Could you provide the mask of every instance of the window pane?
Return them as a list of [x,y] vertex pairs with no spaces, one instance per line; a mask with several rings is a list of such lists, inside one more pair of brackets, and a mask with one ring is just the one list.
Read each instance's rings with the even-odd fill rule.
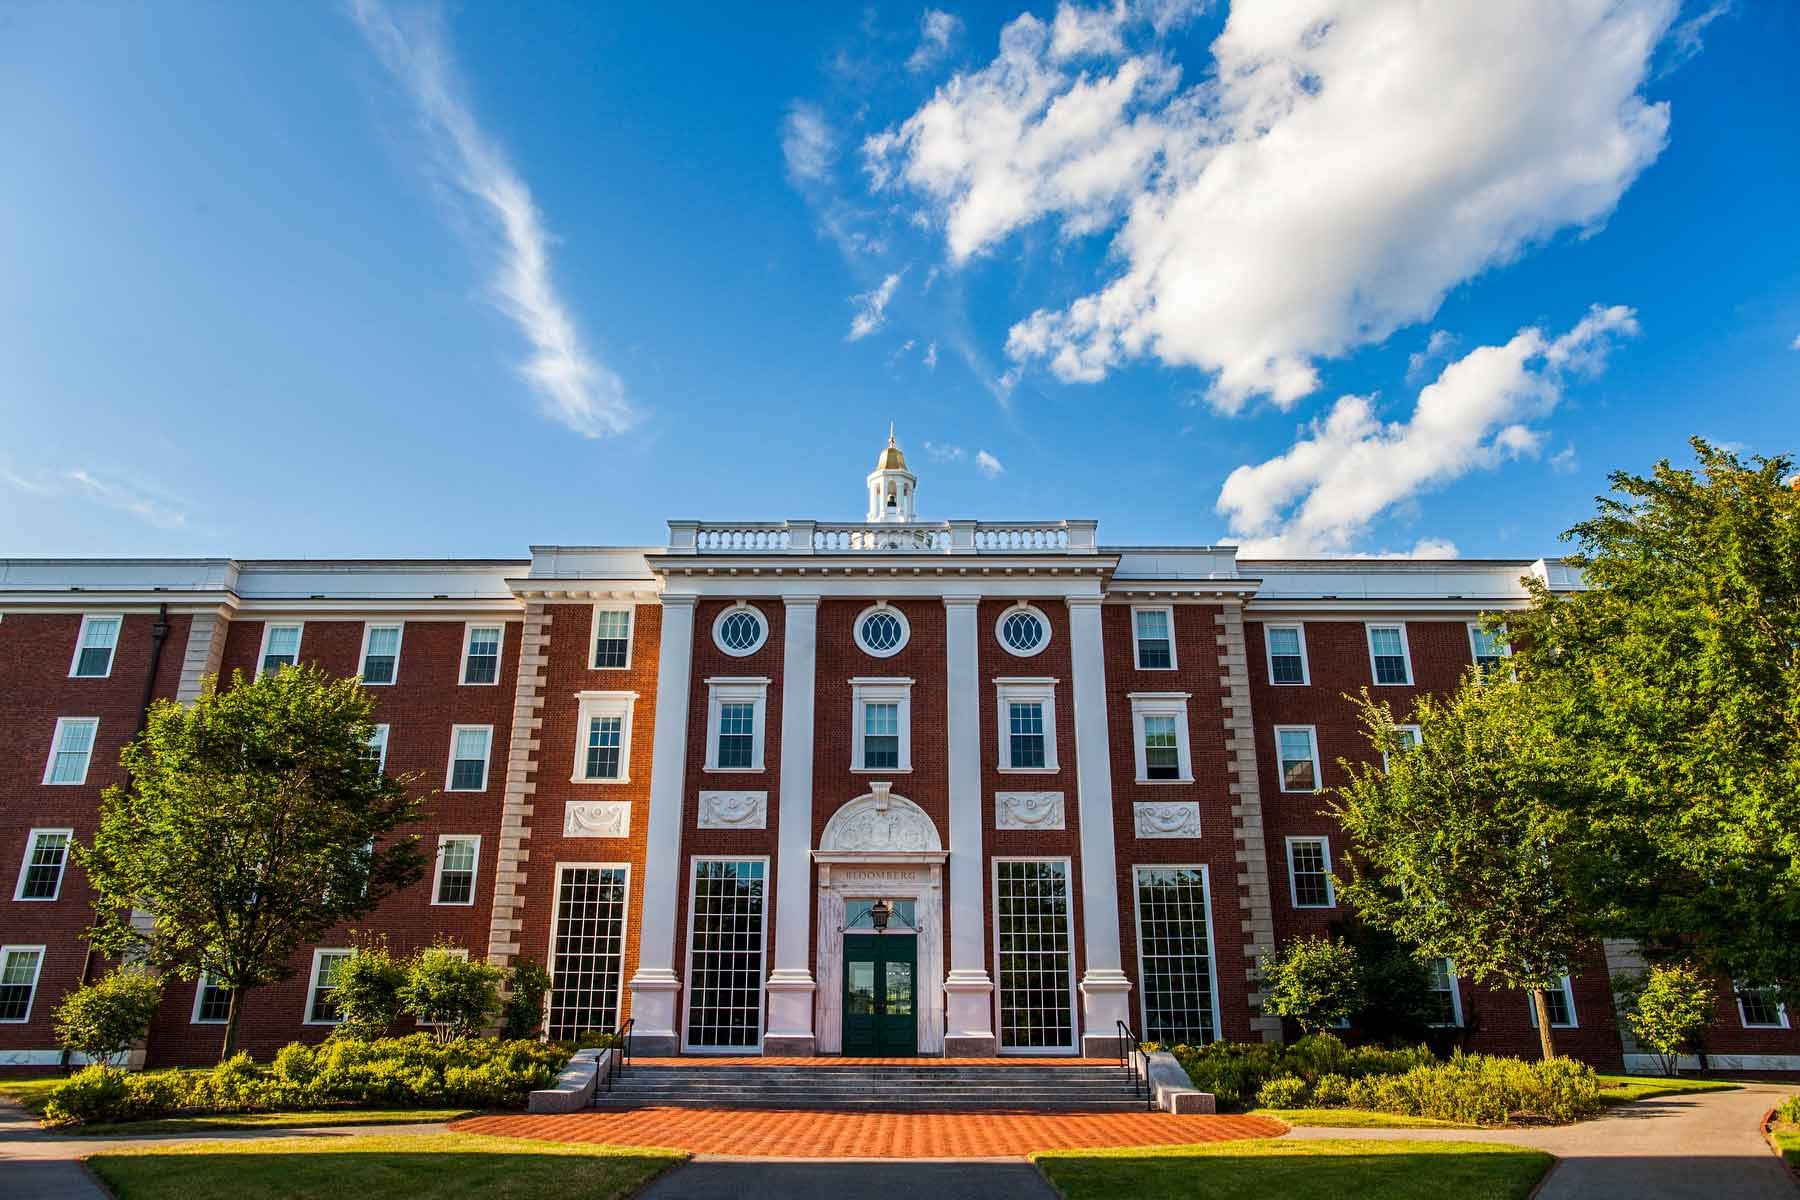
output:
[[473,897],[473,880],[477,854],[476,843],[466,839],[455,839],[442,842],[440,850],[441,861],[437,900],[441,904],[465,904]]
[[720,705],[720,723],[717,753],[717,765],[722,768],[751,768],[754,764],[754,724],[755,704],[746,702],[733,702]]
[[274,670],[285,665],[291,665],[296,662],[301,629],[296,625],[276,625],[268,627],[262,667],[264,671]]
[[612,1032],[618,1025],[618,1005],[625,938],[626,870],[622,867],[564,869],[558,883],[558,900],[550,967],[553,977],[546,1034],[552,1040],[571,1039],[589,1030]]
[[1028,653],[1037,649],[1044,642],[1046,631],[1042,622],[1033,612],[1021,610],[1008,615],[1002,624],[1001,635],[1003,642],[1014,651]]
[[718,626],[718,639],[727,650],[746,652],[759,645],[763,638],[763,625],[759,616],[751,610],[739,610],[728,614]]
[[335,1021],[340,1018],[334,996],[337,974],[344,960],[348,956],[347,952],[334,952],[320,955],[316,982],[309,1009],[309,1019],[313,1021]]
[[1404,644],[1400,630],[1396,627],[1378,627],[1369,629],[1369,636],[1374,662],[1374,671],[1376,682],[1384,684],[1403,684],[1408,682],[1408,676]]
[[1067,1048],[1073,1045],[1072,976],[1072,949],[1066,864],[1053,861],[998,861],[996,868],[995,900],[999,970],[1000,1045],[1006,1048]]
[[69,835],[62,833],[40,833],[34,840],[20,894],[23,899],[54,899],[57,895],[67,855]]
[[1172,1044],[1200,1045],[1215,1040],[1207,902],[1202,872],[1194,868],[1138,868],[1136,894],[1146,1039]]
[[1737,996],[1742,1008],[1744,1024],[1748,1026],[1779,1027],[1783,1025],[1783,1013],[1775,988],[1752,988],[1747,987],[1737,989]]
[[615,779],[620,777],[623,718],[618,716],[594,717],[590,720],[587,746],[586,777],[590,779]]
[[763,925],[765,864],[759,861],[726,861],[700,860],[694,861],[693,921],[688,953],[688,984],[687,1043],[694,1048],[747,1048],[758,1046],[761,1022],[761,1000],[764,978],[764,948]]
[[1300,642],[1300,635],[1298,629],[1274,627],[1267,630],[1267,635],[1270,658],[1271,682],[1278,684],[1302,684],[1305,680],[1304,660]]
[[1158,611],[1140,611],[1134,614],[1137,646],[1137,664],[1140,669],[1166,669],[1172,665],[1171,645],[1168,612]]
[[898,649],[905,637],[904,627],[896,616],[887,612],[876,612],[865,618],[860,628],[861,638],[865,646],[874,651],[884,653]]
[[194,1020],[204,1023],[217,1023],[226,1021],[229,1017],[230,997],[230,990],[214,985],[209,976],[203,974],[199,982],[200,994]]
[[97,724],[91,720],[61,722],[50,779],[50,783],[73,784],[83,782],[87,772]]
[[1317,788],[1316,770],[1314,765],[1312,737],[1307,730],[1282,730],[1277,733],[1283,791],[1311,791]]
[[594,664],[595,668],[621,668],[627,665],[631,614],[628,610],[602,610],[596,613]]
[[1449,958],[1436,958],[1428,963],[1431,979],[1430,986],[1435,1007],[1432,1023],[1443,1026],[1454,1026],[1458,1024],[1455,996],[1455,981]]
[[1290,865],[1293,887],[1293,899],[1297,907],[1332,907],[1332,902],[1324,844],[1317,840],[1297,840],[1289,843]]
[[1142,718],[1145,743],[1144,750],[1146,777],[1150,779],[1175,779],[1180,777],[1176,719],[1173,715],[1147,715]]
[[34,950],[11,950],[0,968],[0,1021],[24,1021],[29,1014],[38,966],[42,951]]
[[1043,706],[1041,702],[1014,702],[1009,704],[1009,740],[1010,766],[1017,768],[1041,768],[1047,766],[1047,751],[1044,726]]
[[1272,655],[1281,656],[1296,656],[1300,655],[1299,634],[1296,629],[1274,627],[1267,631],[1268,646]]

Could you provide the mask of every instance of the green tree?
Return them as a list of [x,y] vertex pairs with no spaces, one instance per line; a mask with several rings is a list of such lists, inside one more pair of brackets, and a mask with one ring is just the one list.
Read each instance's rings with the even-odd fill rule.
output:
[[1714,984],[1696,968],[1683,962],[1653,964],[1646,972],[1619,980],[1615,987],[1620,1000],[1622,1020],[1638,1044],[1657,1057],[1666,1075],[1678,1075],[1680,1053],[1695,1047],[1713,1019]]
[[1794,463],[1786,457],[1744,459],[1695,439],[1696,471],[1659,462],[1648,477],[1616,472],[1595,516],[1569,530],[1586,589],[1559,593],[1532,579],[1531,610],[1508,617],[1521,671],[1534,676],[1553,707],[1557,732],[1576,746],[1596,785],[1584,817],[1586,904],[1615,936],[1635,937],[1651,953],[1693,958],[1702,969],[1751,985],[1777,987],[1790,1007],[1800,1008],[1800,496],[1789,482]]
[[408,964],[395,958],[382,937],[359,943],[338,966],[332,996],[340,1021],[333,1036],[369,1040],[387,1035],[404,1010],[401,994],[407,980]]
[[1351,841],[1348,877],[1339,880],[1340,894],[1364,919],[1416,947],[1422,956],[1453,958],[1461,975],[1531,993],[1544,1058],[1555,1056],[1547,996],[1591,937],[1571,884],[1570,829],[1583,802],[1581,778],[1544,719],[1525,679],[1491,673],[1484,679],[1471,672],[1457,691],[1445,697],[1420,696],[1410,719],[1420,730],[1416,746],[1404,740],[1388,706],[1363,694],[1355,703],[1368,740],[1386,762],[1343,763],[1350,780],[1329,802]]
[[503,1035],[509,1039],[525,1039],[537,1036],[544,1021],[544,1001],[552,986],[552,976],[531,957],[522,957],[515,960],[508,973],[507,995],[503,1012]]
[[503,968],[470,960],[463,951],[443,944],[420,951],[407,965],[406,978],[399,992],[404,1007],[420,1024],[433,1027],[441,1041],[478,1034],[490,1024],[501,1007],[500,987],[507,975]]
[[102,1063],[126,1052],[145,1038],[162,997],[163,984],[156,976],[136,966],[122,966],[67,995],[55,1011],[55,1028],[61,1046],[85,1056],[89,1062]]
[[1361,921],[1333,922],[1329,932],[1344,939],[1355,953],[1363,982],[1363,1004],[1350,1018],[1369,1042],[1392,1045],[1416,1045],[1425,1041],[1445,1042],[1445,1032],[1432,1026],[1443,1017],[1438,993],[1432,991],[1432,973],[1413,950],[1390,933]]
[[1295,1020],[1308,1034],[1345,1022],[1365,1005],[1364,975],[1356,951],[1341,938],[1308,936],[1296,938],[1266,957],[1262,965],[1263,1012]]
[[[106,789],[93,843],[74,851],[95,892],[96,922],[89,936],[101,953],[144,960],[151,968],[191,979],[202,972],[231,996],[220,1059],[234,1052],[243,1000],[253,990],[290,976],[292,957],[338,923],[366,914],[385,896],[422,878],[425,864],[414,835],[393,836],[395,828],[420,816],[425,797],[409,795],[409,779],[390,778],[367,753],[373,702],[355,679],[335,680],[311,667],[281,669],[249,682],[235,672],[230,690],[219,691],[212,680],[191,707],[164,700],[152,705],[145,731],[121,752],[131,785]],[[134,910],[150,916],[141,926],[131,919]]]

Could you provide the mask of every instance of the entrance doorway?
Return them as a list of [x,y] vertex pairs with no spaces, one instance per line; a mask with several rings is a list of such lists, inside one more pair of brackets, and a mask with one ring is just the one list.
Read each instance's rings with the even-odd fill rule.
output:
[[844,937],[843,1053],[852,1057],[913,1057],[918,1055],[917,936],[914,932]]

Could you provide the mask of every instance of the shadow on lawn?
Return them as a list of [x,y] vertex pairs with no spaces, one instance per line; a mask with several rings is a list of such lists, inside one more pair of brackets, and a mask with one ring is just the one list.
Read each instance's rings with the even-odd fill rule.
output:
[[1415,1144],[1418,1149],[1392,1150],[1381,1142],[1366,1142],[1357,1147],[1318,1151],[1303,1143],[1247,1143],[1241,1153],[1226,1147],[1206,1153],[1045,1154],[1036,1160],[1045,1177],[1069,1200],[1187,1200],[1212,1196],[1237,1200],[1339,1200],[1349,1197],[1380,1197],[1387,1200],[1524,1200],[1553,1163],[1551,1155],[1488,1144],[1456,1143]]

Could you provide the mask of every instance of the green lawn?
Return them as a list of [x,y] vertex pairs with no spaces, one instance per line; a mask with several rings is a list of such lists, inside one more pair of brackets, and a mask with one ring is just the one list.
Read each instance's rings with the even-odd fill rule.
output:
[[1250,1140],[1198,1146],[1044,1152],[1033,1157],[1041,1172],[1069,1200],[1112,1200],[1127,1194],[1134,1200],[1201,1200],[1211,1197],[1239,1200],[1341,1200],[1348,1196],[1378,1196],[1388,1200],[1523,1200],[1554,1161],[1549,1154],[1496,1144],[1335,1139],[1314,1141]]
[[447,1134],[426,1136],[385,1135],[269,1141],[193,1143],[144,1151],[105,1152],[88,1158],[87,1164],[121,1200],[343,1200],[347,1196],[431,1196],[435,1200],[534,1200],[546,1196],[584,1200],[613,1200],[631,1195],[685,1155],[675,1152],[550,1143],[520,1139]]
[[1324,1108],[1304,1109],[1255,1109],[1255,1115],[1269,1116],[1296,1127],[1362,1128],[1471,1128],[1456,1123],[1429,1118],[1356,1109]]
[[12,1100],[34,1114],[40,1113],[51,1089],[63,1081],[65,1077],[59,1074],[41,1076],[10,1078],[0,1078],[0,1096]]
[[1682,1077],[1615,1075],[1602,1074],[1598,1076],[1602,1086],[1601,1099],[1604,1104],[1615,1105],[1679,1094],[1736,1090],[1740,1085],[1729,1081],[1709,1080]]
[[1773,1135],[1776,1144],[1786,1162],[1793,1167],[1800,1168],[1800,1126],[1791,1126],[1774,1130]]
[[72,1136],[108,1136],[162,1133],[205,1133],[224,1130],[357,1126],[404,1125],[447,1122],[472,1111],[458,1108],[422,1108],[418,1109],[342,1109],[199,1115],[82,1126],[65,1131]]

